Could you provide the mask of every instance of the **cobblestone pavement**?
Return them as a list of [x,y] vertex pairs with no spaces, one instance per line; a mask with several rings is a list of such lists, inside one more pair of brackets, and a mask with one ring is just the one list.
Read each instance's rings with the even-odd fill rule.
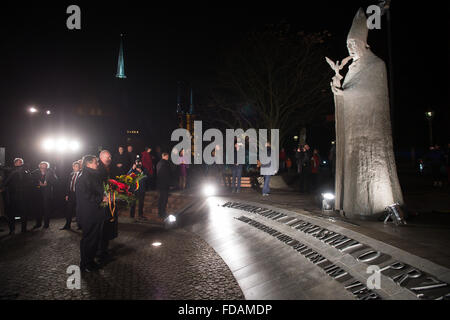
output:
[[[81,290],[67,290],[66,281],[69,276],[66,272],[68,265],[78,265],[80,232],[58,230],[64,224],[61,219],[52,222],[50,229],[41,229],[22,234],[17,233],[11,237],[6,235],[6,231],[0,233],[0,299],[227,299],[244,299],[242,292],[228,267],[215,251],[199,237],[183,229],[164,230],[158,227],[135,224],[120,224],[118,238],[111,242],[110,247],[114,260],[97,273],[82,274]],[[154,247],[150,244],[156,241],[163,243],[160,247]],[[8,229],[2,224],[1,229]]]

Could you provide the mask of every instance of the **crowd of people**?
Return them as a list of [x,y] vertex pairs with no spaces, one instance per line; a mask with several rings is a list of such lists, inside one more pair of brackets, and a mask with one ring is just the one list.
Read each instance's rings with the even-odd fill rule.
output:
[[146,190],[153,187],[159,191],[158,216],[163,223],[167,215],[166,211],[169,189],[172,179],[172,171],[169,165],[169,154],[163,152],[153,155],[149,146],[141,154],[133,153],[133,146],[127,146],[127,151],[121,145],[113,156],[109,151],[103,150],[97,155],[88,155],[72,163],[72,170],[66,181],[62,183],[48,161],[41,161],[36,170],[27,170],[23,158],[15,158],[13,162],[14,167],[7,173],[1,169],[0,180],[0,218],[5,219],[8,225],[10,235],[15,234],[16,220],[20,218],[21,232],[25,233],[29,231],[27,225],[30,219],[34,218],[36,222],[32,229],[49,228],[53,210],[55,206],[55,190],[64,185],[64,199],[66,203],[64,207],[65,223],[61,230],[68,230],[72,228],[72,220],[76,217],[77,230],[82,230],[82,239],[80,243],[81,269],[85,271],[92,271],[109,261],[110,257],[108,250],[109,241],[118,236],[118,226],[117,211],[113,212],[106,206],[101,204],[107,200],[103,185],[110,179],[120,175],[135,173],[137,175],[142,174],[146,177],[140,181],[140,187],[135,192],[135,200],[130,207],[130,216],[134,218],[137,204],[139,218],[144,219],[143,211],[145,194]]

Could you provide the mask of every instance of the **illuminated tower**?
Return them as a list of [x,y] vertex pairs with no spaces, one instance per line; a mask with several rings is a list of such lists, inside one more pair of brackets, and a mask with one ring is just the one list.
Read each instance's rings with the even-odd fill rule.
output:
[[118,60],[116,77],[120,79],[125,79],[126,77],[124,68],[124,64],[123,45],[123,34],[121,34],[119,53]]
[[177,87],[177,109],[176,109],[178,120],[178,127],[180,128],[184,128],[184,119],[183,115],[184,113],[182,108],[181,99],[181,84],[182,83],[178,82]]
[[128,80],[125,74],[124,51],[124,35],[120,33],[120,41],[117,64],[117,71],[115,77],[115,91],[114,93],[115,99],[114,103],[115,107],[115,115],[119,131],[122,138],[126,136],[127,142],[123,141],[120,143],[129,143],[131,142],[127,132],[131,130],[135,130],[137,128],[134,126],[130,128],[129,123],[137,121],[131,117],[134,112],[130,112],[129,98],[128,93]]
[[192,137],[193,137],[194,133],[194,123],[195,117],[194,112],[193,93],[193,91],[191,87],[190,94],[190,104],[189,111],[190,112],[186,113],[186,129],[190,132]]
[[193,91],[191,87],[190,94],[190,101],[189,112],[186,113],[186,128],[190,133],[192,139],[192,143],[191,150],[193,156],[194,154],[194,125],[195,117],[194,110],[193,95]]

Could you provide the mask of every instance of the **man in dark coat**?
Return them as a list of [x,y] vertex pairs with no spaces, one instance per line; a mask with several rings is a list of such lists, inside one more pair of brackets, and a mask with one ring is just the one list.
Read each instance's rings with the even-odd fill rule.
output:
[[29,201],[30,174],[24,167],[24,161],[20,158],[15,158],[14,163],[15,169],[10,173],[3,184],[2,188],[6,188],[8,199],[7,208],[6,212],[10,231],[9,234],[13,234],[15,230],[15,217],[18,216],[21,218],[21,232],[27,232],[27,220],[28,216],[27,211],[27,204]]
[[104,220],[104,210],[101,206],[101,203],[106,200],[101,179],[98,170],[98,159],[94,156],[88,155],[83,158],[83,169],[81,175],[78,179],[75,189],[76,195],[76,205],[77,217],[82,228],[82,238],[80,244],[80,254],[81,258],[80,265],[80,269],[85,272],[95,271],[99,266],[94,260],[101,239]]
[[128,163],[127,168],[127,172],[135,162],[136,158],[137,158],[137,154],[133,151],[133,147],[132,145],[128,145],[127,148]]
[[159,217],[163,220],[167,217],[166,209],[168,200],[169,193],[169,189],[172,181],[172,177],[171,170],[169,162],[169,153],[162,153],[162,159],[158,162],[157,167],[157,187],[159,192],[158,209],[158,213]]
[[129,157],[127,153],[125,153],[124,148],[123,146],[119,146],[118,151],[118,153],[114,156],[113,161],[113,168],[114,166],[113,174],[114,176],[118,176],[126,174],[130,168],[130,164]]
[[69,177],[65,194],[65,200],[67,204],[65,213],[66,217],[66,222],[64,226],[61,230],[69,230],[71,227],[71,222],[73,217],[76,213],[76,198],[75,189],[76,183],[80,175],[81,164],[77,161],[72,164],[73,170]]
[[57,180],[57,178],[54,172],[50,167],[50,163],[43,161],[39,165],[39,169],[33,173],[33,183],[35,188],[35,192],[38,209],[36,219],[36,223],[33,229],[41,228],[42,224],[42,220],[44,220],[44,228],[49,228],[50,217],[52,210],[52,204],[54,187]]
[[305,193],[309,192],[309,187],[310,181],[309,181],[311,173],[311,159],[312,157],[309,145],[305,145],[297,150],[296,155],[298,167],[298,172],[300,176],[299,185],[300,192],[305,192]]
[[[103,264],[107,262],[110,258],[108,251],[109,241],[115,239],[118,235],[118,210],[114,211],[113,215],[112,215],[109,207],[104,207],[104,222],[102,232],[102,236],[99,249],[98,255],[100,263]],[[108,150],[101,151],[99,156],[100,160],[99,167],[98,169],[102,183],[106,183],[111,178],[113,178],[111,162],[111,155]]]

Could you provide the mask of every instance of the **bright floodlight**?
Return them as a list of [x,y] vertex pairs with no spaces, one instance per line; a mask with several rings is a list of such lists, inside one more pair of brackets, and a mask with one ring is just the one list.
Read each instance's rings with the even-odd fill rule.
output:
[[70,142],[69,146],[72,151],[78,151],[80,148],[80,143],[78,141],[74,140]]
[[334,200],[335,198],[334,194],[330,193],[324,193],[323,195],[322,193],[322,197],[327,200]]
[[35,108],[35,107],[31,107],[27,110],[31,113],[35,113],[39,111]]
[[46,112],[47,115],[50,115],[51,113],[50,109],[49,111],[48,109]]
[[169,223],[173,223],[176,222],[176,217],[173,215],[169,215],[168,218]]
[[49,139],[45,139],[42,144],[43,149],[47,151],[52,151],[54,149],[55,145],[55,143],[53,139],[47,138]]
[[214,185],[208,184],[203,187],[203,194],[208,197],[211,196],[215,195],[216,191],[216,189]]
[[153,245],[151,246],[158,247],[162,245],[162,243],[160,242],[155,242],[151,244]]
[[56,143],[56,147],[57,151],[62,152],[66,151],[66,150],[68,147],[68,143],[66,139],[64,138],[59,138]]

